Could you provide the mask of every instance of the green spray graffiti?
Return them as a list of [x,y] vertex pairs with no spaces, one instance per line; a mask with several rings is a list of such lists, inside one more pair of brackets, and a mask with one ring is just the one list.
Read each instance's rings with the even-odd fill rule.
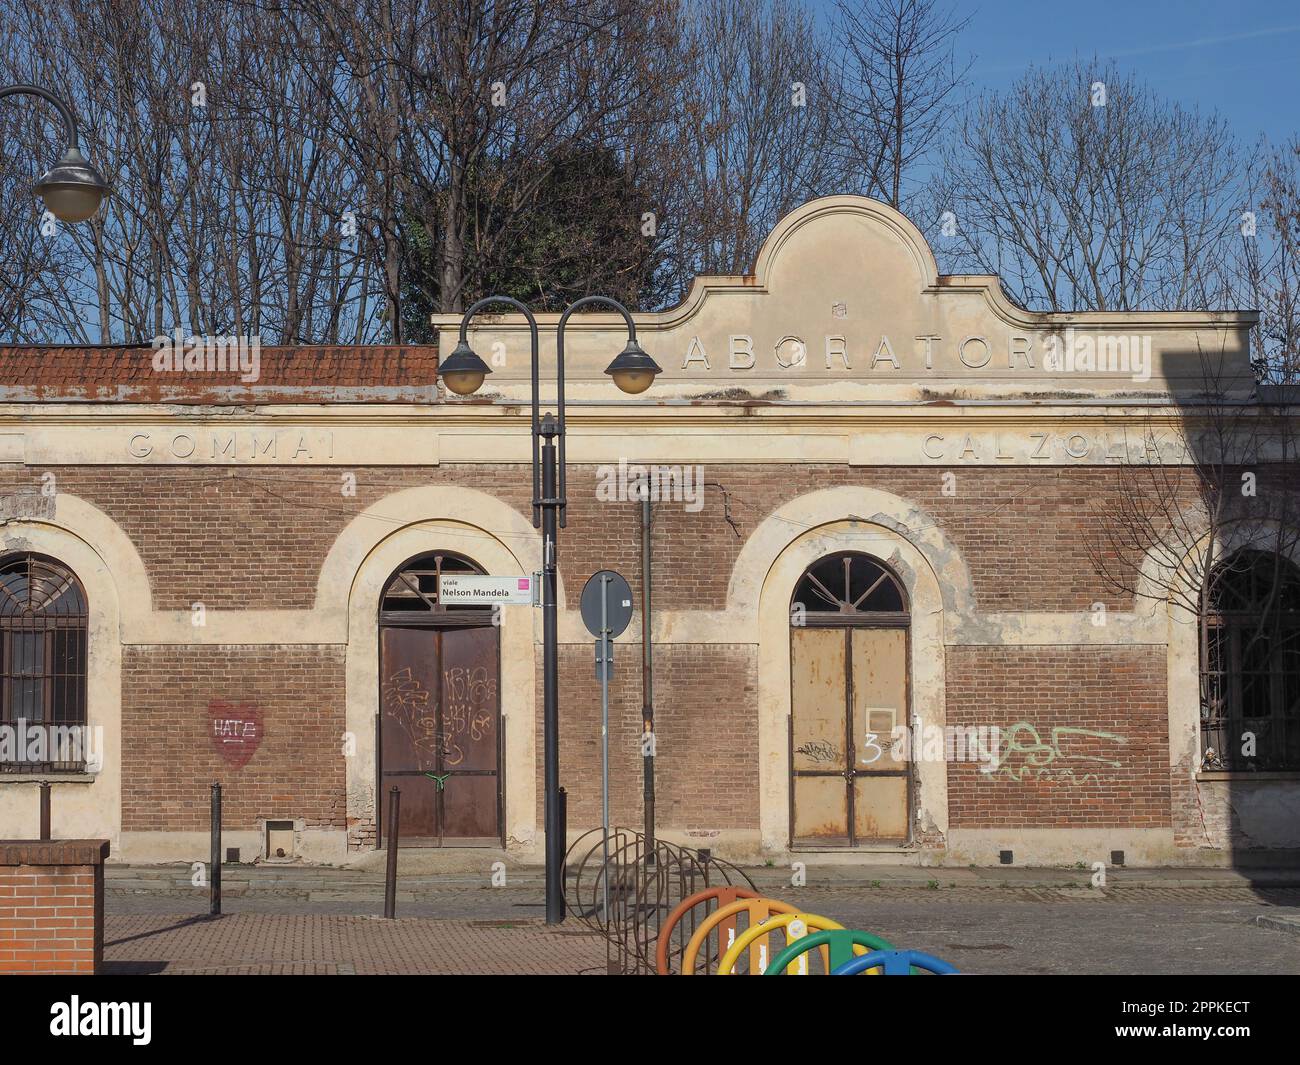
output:
[[1062,742],[1074,738],[1088,739],[1123,745],[1127,744],[1127,738],[1118,734],[1098,730],[1069,726],[1054,726],[1050,733],[1050,742],[1044,742],[1036,727],[1030,722],[1022,721],[1002,730],[1000,748],[992,761],[979,768],[984,775],[1002,774],[1013,781],[1022,782],[1029,778],[1073,786],[1101,781],[1099,765],[1117,769],[1123,764],[1118,760],[1076,750],[1062,750]]

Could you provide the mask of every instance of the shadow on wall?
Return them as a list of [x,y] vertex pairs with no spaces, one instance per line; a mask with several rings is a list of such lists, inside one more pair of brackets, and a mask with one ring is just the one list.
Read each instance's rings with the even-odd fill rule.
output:
[[[1300,387],[1293,384],[1257,384],[1249,367],[1249,351],[1226,346],[1220,351],[1179,353],[1171,393],[1188,455],[1177,492],[1154,488],[1163,498],[1143,521],[1134,520],[1140,505],[1130,505],[1123,523],[1148,541],[1147,550],[1171,547],[1186,561],[1188,585],[1206,594],[1169,589],[1172,598],[1196,617],[1199,671],[1198,735],[1191,786],[1196,802],[1197,834],[1262,891],[1300,871],[1300,462]],[[1127,475],[1148,480],[1147,507],[1156,474],[1139,466]],[[1198,513],[1194,530],[1185,517]]]

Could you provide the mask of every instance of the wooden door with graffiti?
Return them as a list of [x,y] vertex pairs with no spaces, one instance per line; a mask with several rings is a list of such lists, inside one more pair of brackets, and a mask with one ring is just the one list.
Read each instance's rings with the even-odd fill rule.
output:
[[797,586],[791,609],[791,696],[790,741],[791,844],[845,846],[874,843],[899,844],[909,839],[911,782],[910,747],[901,731],[909,726],[908,653],[909,614],[901,581],[879,561],[861,553],[844,553],[823,558],[809,568]]
[[474,572],[478,569],[457,556],[439,555],[419,559],[403,569],[390,585],[381,611],[380,646],[381,679],[379,735],[380,837],[386,831],[391,788],[400,788],[399,817],[400,846],[493,846],[501,844],[501,728],[499,692],[499,628],[492,624],[491,609],[443,607],[437,602],[437,585],[443,572]]

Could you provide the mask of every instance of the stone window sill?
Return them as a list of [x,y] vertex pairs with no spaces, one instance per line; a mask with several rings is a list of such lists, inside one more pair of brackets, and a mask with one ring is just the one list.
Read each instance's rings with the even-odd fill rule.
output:
[[1226,781],[1233,782],[1256,781],[1289,781],[1300,782],[1300,771],[1263,771],[1255,772],[1240,770],[1236,771],[1203,771],[1196,774],[1196,781]]
[[98,773],[52,772],[50,773],[0,773],[0,787],[7,784],[22,785],[38,784],[43,782],[58,783],[91,784],[98,779]]

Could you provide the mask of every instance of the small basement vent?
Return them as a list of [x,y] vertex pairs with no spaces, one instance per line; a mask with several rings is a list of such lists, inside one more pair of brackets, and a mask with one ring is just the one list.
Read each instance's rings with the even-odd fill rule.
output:
[[290,820],[266,821],[266,856],[268,860],[291,860],[295,858],[294,833],[294,822]]

